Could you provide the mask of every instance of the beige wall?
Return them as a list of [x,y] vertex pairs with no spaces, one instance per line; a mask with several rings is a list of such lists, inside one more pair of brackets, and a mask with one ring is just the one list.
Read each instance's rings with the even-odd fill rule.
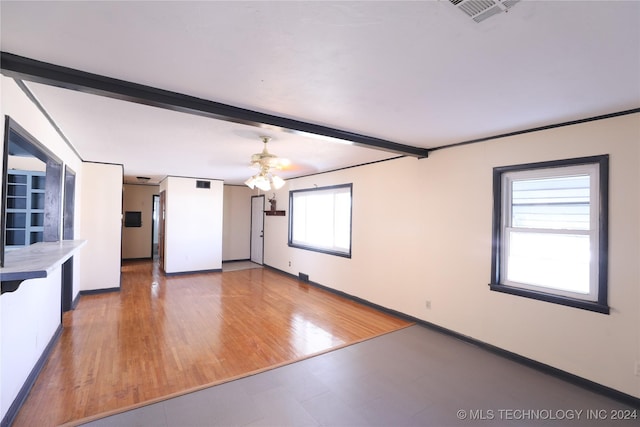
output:
[[81,273],[81,290],[120,288],[121,237],[123,169],[122,165],[94,163],[84,162],[82,169],[83,180],[80,192],[82,200],[80,215],[83,224],[87,224],[76,233],[77,238],[87,240],[86,244],[77,256],[83,266]]
[[[640,398],[640,377],[633,374],[635,365],[640,359],[640,217],[640,113],[437,151],[427,159],[407,158],[293,180],[277,193],[278,200],[286,200],[288,190],[353,182],[353,257],[349,259],[287,247],[287,221],[265,221],[265,264],[296,275],[300,272],[309,274],[310,280],[418,318]],[[490,291],[488,285],[490,279],[492,204],[492,168],[500,166],[595,155],[610,154],[609,302],[611,314],[607,315]],[[426,308],[426,300],[431,301],[431,309]]]
[[130,211],[138,211],[142,212],[142,227],[125,227],[123,222],[122,235],[122,259],[152,258],[153,209],[153,196],[159,194],[159,186],[143,185],[124,185],[123,190],[123,212]]
[[251,198],[253,191],[245,186],[236,186],[224,185],[223,240],[222,261],[242,260],[250,259],[250,234],[251,212]]
[[46,172],[46,163],[39,159],[34,157],[8,156],[8,166],[7,164],[9,170],[13,169],[17,170],[32,171]]

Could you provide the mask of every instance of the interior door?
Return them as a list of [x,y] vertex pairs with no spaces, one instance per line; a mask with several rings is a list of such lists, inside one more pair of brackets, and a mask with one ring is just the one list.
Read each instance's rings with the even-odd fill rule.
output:
[[264,214],[265,198],[263,194],[259,196],[252,196],[251,201],[251,250],[250,248],[251,256],[251,261],[263,265],[264,235]]

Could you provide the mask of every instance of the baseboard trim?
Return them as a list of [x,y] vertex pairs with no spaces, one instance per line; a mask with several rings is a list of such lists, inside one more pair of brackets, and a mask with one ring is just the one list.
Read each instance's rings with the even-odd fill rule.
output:
[[370,307],[377,309],[405,320],[417,323],[436,331],[479,347],[492,353],[564,380],[568,382],[635,408],[640,409],[640,399],[620,391],[535,360],[465,335],[432,323],[386,307],[379,305],[355,296],[312,281],[302,281],[300,277],[268,265],[264,263],[264,267],[305,283]]
[[177,272],[169,273],[165,272],[165,275],[169,277],[173,276],[188,275],[193,274],[214,273],[222,272],[222,268],[218,269],[200,270],[195,271]]
[[114,287],[110,288],[97,289],[89,290],[81,290],[78,295],[93,295],[98,294],[116,292],[118,292],[122,289],[119,287]]
[[7,427],[11,426],[25,401],[36,380],[44,366],[54,347],[61,335],[63,330],[63,326],[61,322],[58,327],[25,381],[23,385],[0,423],[0,427]]
[[251,260],[249,259],[234,259],[232,260],[223,260],[222,262],[223,264],[227,263],[242,262],[247,262]]

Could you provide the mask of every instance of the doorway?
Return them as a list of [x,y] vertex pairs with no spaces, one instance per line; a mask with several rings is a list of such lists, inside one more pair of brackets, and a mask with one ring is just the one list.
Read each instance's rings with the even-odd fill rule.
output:
[[252,196],[251,201],[251,228],[250,251],[251,256],[250,260],[255,263],[262,265],[263,263],[264,239],[263,240],[264,232],[264,214],[265,198],[264,194],[259,196]]
[[[67,166],[65,166],[64,181],[63,221],[63,240],[74,240],[74,216],[75,194],[76,174]],[[73,309],[73,256],[62,265],[62,277],[61,310],[63,313]]]
[[158,254],[159,266],[162,271],[166,270],[165,269],[164,258],[165,234],[165,220],[166,198],[166,191],[161,191],[159,196],[158,221]]
[[160,195],[153,195],[152,206],[152,259],[156,260],[159,256],[159,203]]

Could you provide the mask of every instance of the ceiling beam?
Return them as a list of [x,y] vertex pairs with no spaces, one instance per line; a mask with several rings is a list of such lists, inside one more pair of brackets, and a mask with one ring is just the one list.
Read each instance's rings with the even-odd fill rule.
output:
[[355,133],[236,107],[183,94],[95,74],[53,64],[47,63],[5,52],[0,52],[0,67],[3,74],[8,77],[45,84],[82,92],[195,115],[247,125],[336,140],[343,142],[347,141],[357,146],[375,149],[421,158],[428,157],[429,149],[407,145]]

